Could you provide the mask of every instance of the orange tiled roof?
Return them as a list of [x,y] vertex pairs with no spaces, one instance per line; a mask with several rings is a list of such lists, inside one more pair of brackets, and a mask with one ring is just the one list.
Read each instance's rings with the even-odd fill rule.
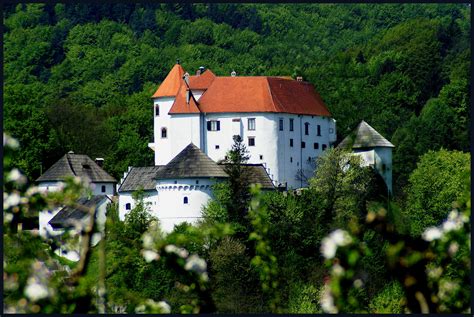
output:
[[[192,94],[187,88],[185,84],[183,79],[183,83],[180,88],[176,98],[171,108],[170,109],[169,114],[190,113],[200,113],[200,110],[197,103]],[[189,101],[189,103],[186,102],[186,95],[189,91],[190,96]]]
[[[191,94],[189,103],[186,102],[186,93],[188,89],[182,78],[184,71],[179,65],[175,65],[153,97],[176,96],[176,100],[170,110],[170,114],[206,112],[204,113],[255,112],[262,112],[285,113],[324,116],[331,116],[321,97],[315,90],[311,83],[293,80],[287,77],[269,77],[263,76],[247,77],[243,76],[231,77],[217,77],[209,70],[198,76],[190,76],[189,85],[191,89],[207,90],[197,102]],[[171,92],[170,86],[177,91],[173,94],[166,94],[160,91],[163,86]]]
[[211,70],[206,70],[202,75],[190,76],[189,79],[189,85],[191,89],[196,90],[206,90],[212,83],[216,76]]
[[152,98],[163,97],[167,97],[176,96],[183,80],[182,78],[184,74],[184,70],[180,64],[175,64],[175,65],[163,81],[157,90],[153,95]]

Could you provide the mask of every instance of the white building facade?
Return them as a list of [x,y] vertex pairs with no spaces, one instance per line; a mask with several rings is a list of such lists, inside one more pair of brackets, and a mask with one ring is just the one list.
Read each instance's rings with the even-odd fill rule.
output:
[[154,110],[154,142],[148,145],[155,151],[155,165],[165,165],[187,145],[191,142],[195,144],[214,161],[223,160],[233,144],[233,135],[240,135],[246,145],[250,155],[249,163],[262,163],[275,184],[295,188],[308,185],[296,176],[302,172],[312,174],[311,165],[307,163],[320,155],[336,141],[336,125],[325,105],[309,83],[284,78],[268,77],[217,77],[208,70],[198,76],[186,76],[181,66],[177,64],[153,96]]

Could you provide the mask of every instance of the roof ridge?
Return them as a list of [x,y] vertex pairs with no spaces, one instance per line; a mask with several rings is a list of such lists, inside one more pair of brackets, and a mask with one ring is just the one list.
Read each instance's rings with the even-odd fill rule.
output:
[[268,78],[268,76],[265,76],[265,79],[270,96],[271,100],[272,100],[272,104],[275,111],[276,112],[280,112],[279,106],[277,110],[277,108],[275,100],[277,101],[279,105],[281,104],[280,100],[275,96],[274,95],[272,92]]
[[69,157],[69,153],[66,153],[66,161],[68,165],[68,166],[75,177],[76,175],[77,177],[77,173],[74,170],[70,161]]

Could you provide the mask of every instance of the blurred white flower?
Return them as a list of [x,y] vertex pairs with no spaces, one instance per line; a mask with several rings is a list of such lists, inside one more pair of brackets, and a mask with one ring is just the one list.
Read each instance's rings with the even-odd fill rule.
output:
[[162,313],[167,314],[171,313],[171,308],[169,304],[164,301],[161,301],[157,303],[158,307],[160,308]]
[[356,279],[353,283],[354,287],[359,288],[363,286],[363,281],[360,279]]
[[332,314],[338,313],[338,309],[337,308],[334,304],[334,299],[330,292],[330,288],[326,285],[323,290],[320,300],[321,307],[325,313],[334,313]]
[[23,175],[17,168],[13,168],[8,174],[7,176],[7,180],[10,181],[14,182],[20,185],[22,185],[26,184],[27,180],[26,176]]
[[11,208],[9,207],[17,206],[20,202],[21,198],[19,194],[17,192],[13,192],[7,196],[6,200],[4,200],[3,208],[6,209]]
[[330,259],[334,257],[336,253],[337,247],[336,243],[330,238],[328,237],[324,237],[321,244],[321,252],[326,259]]
[[422,235],[423,239],[426,241],[432,241],[438,239],[442,236],[442,231],[436,227],[429,227],[431,228],[427,228]]
[[343,275],[345,271],[343,267],[341,265],[337,264],[335,264],[332,268],[332,273],[337,276],[341,276]]
[[43,192],[39,187],[35,186],[32,186],[28,188],[25,194],[27,195],[25,196],[32,196],[38,193],[42,193]]
[[188,257],[189,253],[186,249],[182,248],[178,248],[177,246],[173,245],[170,244],[170,245],[165,246],[165,251],[168,253],[174,253],[182,258],[184,258]]
[[194,254],[187,259],[185,266],[184,265],[185,270],[197,272],[195,273],[202,273],[206,272],[207,268],[207,264],[205,260],[202,259],[198,256]]
[[17,149],[19,146],[19,144],[17,140],[4,133],[3,134],[3,144],[13,149]]
[[159,258],[159,256],[157,252],[150,250],[143,250],[142,252],[143,258],[144,256],[145,261],[149,263],[155,260],[158,260]]
[[331,233],[328,237],[323,238],[321,246],[321,251],[323,255],[326,259],[330,259],[334,257],[339,246],[345,246],[351,243],[352,239],[348,232],[338,229]]
[[44,298],[48,297],[48,289],[43,285],[30,278],[27,285],[24,290],[24,293],[26,297],[35,302]]
[[462,225],[462,222],[460,221],[452,220],[448,220],[444,222],[442,226],[444,232],[448,232],[454,230],[460,229]]

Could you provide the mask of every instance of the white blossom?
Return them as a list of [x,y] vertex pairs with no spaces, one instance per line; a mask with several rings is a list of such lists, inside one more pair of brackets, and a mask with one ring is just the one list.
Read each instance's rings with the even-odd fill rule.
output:
[[4,201],[3,208],[6,209],[11,208],[9,207],[17,206],[20,202],[21,198],[19,194],[16,192],[12,192],[14,193],[9,194],[5,200]]
[[330,259],[334,257],[339,246],[345,246],[351,243],[352,239],[349,234],[349,233],[341,229],[337,229],[331,233],[328,237],[323,238],[321,246],[321,251],[323,255],[326,259]]
[[17,149],[19,146],[19,144],[17,140],[4,133],[3,136],[3,142],[4,146],[6,145],[11,148],[13,149]]
[[354,287],[359,288],[363,286],[363,281],[360,279],[356,279],[353,283]]
[[7,179],[20,185],[22,185],[26,184],[27,180],[27,179],[17,168],[13,168],[8,174]]
[[332,268],[332,273],[337,276],[341,276],[343,275],[345,271],[343,267],[341,265],[337,264],[335,264]]
[[431,228],[427,228],[422,235],[423,239],[426,241],[432,241],[438,239],[442,236],[442,231],[436,227],[429,227]]
[[148,249],[152,249],[153,247],[153,237],[148,233],[147,233],[143,235],[143,244],[144,248]]
[[149,263],[155,260],[158,260],[159,258],[159,256],[157,252],[150,250],[143,250],[142,252],[143,258],[144,256],[145,261]]
[[448,253],[452,256],[459,250],[459,244],[457,242],[453,242],[451,243],[450,244],[450,245],[448,249]]
[[159,301],[161,302],[157,302],[159,303],[157,304],[159,308],[160,308],[162,313],[167,314],[171,313],[171,308],[169,304],[164,301]]
[[24,291],[26,297],[33,301],[37,301],[42,299],[48,297],[48,289],[43,285],[37,282],[30,278],[26,287]]
[[168,253],[174,253],[182,258],[184,258],[188,257],[189,253],[186,249],[182,248],[178,248],[177,246],[173,245],[169,245],[165,246],[165,251]]
[[330,292],[329,286],[325,285],[320,300],[321,307],[325,313],[332,313],[334,314],[339,312],[337,308],[334,304],[334,299],[331,293]]
[[197,273],[202,273],[206,272],[207,268],[207,264],[205,260],[201,259],[198,255],[192,254],[186,261],[184,268],[189,271],[193,271]]

